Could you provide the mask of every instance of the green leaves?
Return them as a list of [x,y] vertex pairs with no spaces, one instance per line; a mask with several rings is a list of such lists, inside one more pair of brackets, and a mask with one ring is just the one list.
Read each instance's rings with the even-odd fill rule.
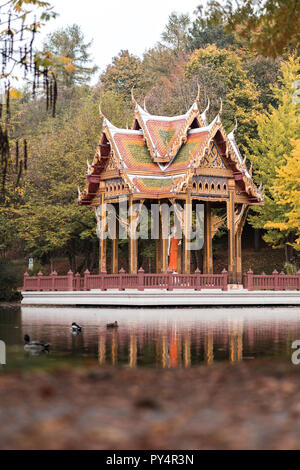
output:
[[[276,86],[272,86],[272,93],[277,103],[276,107],[270,105],[269,110],[256,117],[258,137],[249,142],[250,150],[246,155],[253,163],[257,182],[265,184],[265,205],[257,210],[258,215],[252,215],[249,220],[254,227],[267,229],[264,239],[274,247],[281,247],[286,243],[294,243],[296,230],[296,226],[288,222],[289,216],[293,202],[288,198],[284,198],[284,187],[287,183],[283,177],[285,165],[291,158],[293,147],[292,139],[296,140],[300,138],[300,116],[299,109],[292,99],[293,90],[292,86],[295,80],[299,79],[300,67],[299,58],[291,57],[282,63],[279,82]],[[284,185],[280,184],[281,178],[285,181]],[[294,164],[298,162],[295,157]]]

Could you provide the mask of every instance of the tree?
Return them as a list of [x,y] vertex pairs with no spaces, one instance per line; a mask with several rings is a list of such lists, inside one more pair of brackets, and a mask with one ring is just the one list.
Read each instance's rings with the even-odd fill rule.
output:
[[246,56],[244,51],[236,51],[229,49],[219,49],[214,45],[209,45],[204,49],[200,49],[193,52],[185,66],[185,73],[187,78],[197,77],[199,82],[206,94],[210,99],[212,104],[210,116],[214,118],[220,107],[220,97],[223,101],[223,109],[222,122],[227,130],[231,130],[234,125],[235,118],[238,122],[237,139],[243,150],[248,145],[246,137],[254,138],[256,135],[256,116],[261,112],[261,106],[259,102],[259,91],[255,85],[252,78],[248,76],[244,63]]
[[165,28],[161,36],[164,45],[165,44],[170,48],[177,54],[186,50],[188,43],[188,28],[190,25],[190,18],[188,14],[178,14],[173,11],[169,17],[168,23]]
[[201,16],[199,20],[202,27],[204,28],[208,26],[212,27],[224,25],[226,33],[234,32],[238,38],[243,40],[248,46],[265,56],[276,57],[280,55],[289,47],[298,47],[300,39],[299,21],[300,11],[300,4],[299,0],[242,0],[238,2],[231,0],[222,1],[220,0],[209,0],[206,7],[200,6],[198,10]]
[[98,101],[99,97],[90,92],[88,96],[84,95],[72,101],[71,105],[60,115],[53,119],[49,118],[41,123],[37,132],[31,139],[31,156],[26,179],[22,186],[22,200],[11,211],[15,221],[18,237],[24,244],[26,253],[45,261],[50,260],[53,256],[63,253],[68,256],[71,268],[75,270],[76,266],[75,259],[76,255],[85,251],[91,254],[96,261],[97,241],[93,211],[77,206],[77,187],[84,187],[86,170],[86,160],[89,155],[93,155],[96,144],[99,138],[100,120],[98,109]]
[[44,51],[49,51],[54,57],[54,69],[57,77],[61,84],[67,87],[78,84],[79,85],[84,84],[89,82],[93,74],[97,71],[98,67],[96,66],[88,66],[91,62],[89,49],[92,43],[92,41],[85,43],[83,34],[79,25],[73,24],[55,31],[49,34],[43,46]]
[[[266,228],[264,240],[275,248],[286,247],[286,257],[289,258],[288,249],[289,244],[295,242],[295,231],[288,222],[288,215],[292,209],[288,200],[281,197],[278,190],[277,178],[287,163],[287,159],[291,156],[293,147],[291,142],[300,138],[300,121],[299,108],[293,99],[293,85],[299,77],[300,67],[300,58],[291,57],[282,63],[280,71],[279,83],[271,88],[274,98],[277,103],[276,107],[271,105],[268,110],[256,118],[258,137],[249,142],[248,158],[252,161],[255,172],[255,177],[258,183],[262,183],[265,187],[265,199],[263,207],[258,207],[249,219],[254,228]],[[278,226],[287,228],[279,231]]]
[[276,178],[272,187],[272,191],[276,199],[277,204],[288,210],[285,213],[285,220],[281,222],[268,221],[265,227],[269,229],[277,229],[281,231],[290,232],[295,234],[294,242],[292,242],[292,246],[298,251],[300,251],[300,140],[291,140],[292,150],[289,156],[285,154],[286,164],[276,169]]
[[244,67],[247,72],[248,77],[252,79],[255,83],[260,93],[259,99],[266,111],[271,103],[274,107],[276,104],[276,99],[272,94],[270,89],[270,85],[275,85],[277,81],[282,60],[281,58],[274,59],[253,53],[249,53],[248,57],[245,58]]
[[223,21],[223,17],[219,16],[217,21],[212,25],[207,24],[207,23],[203,17],[203,6],[198,6],[194,13],[197,15],[190,28],[188,36],[189,48],[192,51],[196,49],[203,48],[210,44],[215,44],[219,48],[227,48],[235,44],[238,44],[232,32],[226,32],[224,26]]
[[[51,62],[47,53],[43,54],[38,51],[34,51],[34,43],[36,35],[45,22],[56,16],[48,2],[37,0],[9,0],[0,6],[0,16],[2,28],[0,34],[0,49],[1,64],[0,83],[3,95],[1,99],[0,112],[0,190],[0,201],[3,206],[5,199],[9,170],[12,164],[10,147],[11,113],[11,99],[20,97],[20,92],[12,87],[12,82],[17,79],[22,71],[24,78],[32,84],[32,92],[34,96],[42,75],[44,88],[47,98],[47,105],[55,114],[56,92],[55,76],[50,72]],[[16,157],[20,165],[17,171],[21,175],[23,169],[26,165],[26,151],[23,156],[23,166],[16,150]],[[26,140],[23,147],[27,146]]]
[[143,64],[139,58],[129,53],[128,50],[122,50],[119,55],[113,58],[112,63],[107,67],[105,72],[101,75],[100,80],[104,91],[112,91],[118,94],[128,101],[130,101],[132,88],[134,87],[138,94],[147,87],[147,78],[145,77]]

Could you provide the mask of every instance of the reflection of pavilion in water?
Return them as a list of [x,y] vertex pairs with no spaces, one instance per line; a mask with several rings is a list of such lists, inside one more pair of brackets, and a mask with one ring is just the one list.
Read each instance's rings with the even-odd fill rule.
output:
[[240,361],[246,357],[290,355],[291,343],[296,337],[300,337],[300,325],[297,318],[292,320],[275,318],[272,322],[265,320],[258,321],[237,316],[214,321],[204,320],[200,322],[185,323],[180,321],[145,323],[138,322],[122,324],[118,330],[106,330],[106,321],[96,324],[83,324],[83,333],[75,337],[71,335],[69,327],[58,328],[56,323],[52,325],[46,325],[40,320],[22,324],[21,338],[27,332],[33,338],[45,339],[52,344],[51,355],[62,351],[78,357],[97,357],[101,366],[107,365],[150,366],[167,368],[178,367],[187,367],[204,364],[210,365],[215,361]]
[[[235,319],[218,326],[206,325],[188,328],[180,328],[176,326],[151,328],[147,329],[135,327],[131,330],[115,330],[111,332],[101,331],[99,338],[99,362],[101,366],[108,364],[114,365],[127,363],[129,367],[135,367],[141,364],[145,365],[150,364],[165,368],[182,367],[187,368],[200,363],[210,365],[216,360],[228,360],[232,362],[241,361],[243,357],[243,346],[245,342],[249,351],[254,344],[257,334],[252,323],[245,325],[242,319]],[[267,337],[275,343],[279,341],[279,329],[276,325],[268,332]],[[264,334],[259,334],[264,341]]]

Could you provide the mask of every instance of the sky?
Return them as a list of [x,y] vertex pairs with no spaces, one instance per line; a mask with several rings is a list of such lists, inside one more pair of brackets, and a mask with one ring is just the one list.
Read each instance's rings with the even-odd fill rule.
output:
[[94,40],[90,51],[94,62],[102,72],[111,61],[122,49],[127,49],[134,54],[141,57],[144,51],[154,46],[160,39],[161,34],[168,21],[169,16],[174,10],[178,13],[189,13],[193,18],[193,11],[205,0],[96,0],[48,0],[59,15],[55,20],[51,20],[43,29],[38,42],[42,42],[47,33],[74,23],[80,25],[87,41]]

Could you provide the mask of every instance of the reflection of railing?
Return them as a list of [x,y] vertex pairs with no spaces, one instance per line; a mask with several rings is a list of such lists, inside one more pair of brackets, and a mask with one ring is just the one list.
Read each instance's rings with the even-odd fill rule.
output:
[[120,270],[119,274],[108,274],[104,272],[98,275],[91,274],[87,269],[82,277],[78,273],[74,276],[73,272],[69,271],[67,275],[59,277],[55,271],[49,276],[44,276],[41,272],[36,276],[32,277],[27,273],[24,274],[24,291],[86,291],[94,289],[102,290],[115,289],[121,290],[130,289],[137,289],[141,291],[145,289],[166,289],[170,291],[174,289],[192,289],[196,290],[209,289],[218,289],[227,290],[228,278],[228,274],[225,268],[221,274],[203,274],[197,269],[194,274],[177,274],[169,270],[166,274],[148,274],[141,268],[137,274],[127,274],[124,269]]
[[264,272],[260,275],[253,274],[253,270],[249,270],[245,275],[244,273],[243,282],[244,288],[251,290],[249,291],[256,290],[300,290],[300,270],[294,275],[287,275],[282,272],[279,274],[275,269],[271,275],[266,275]]

